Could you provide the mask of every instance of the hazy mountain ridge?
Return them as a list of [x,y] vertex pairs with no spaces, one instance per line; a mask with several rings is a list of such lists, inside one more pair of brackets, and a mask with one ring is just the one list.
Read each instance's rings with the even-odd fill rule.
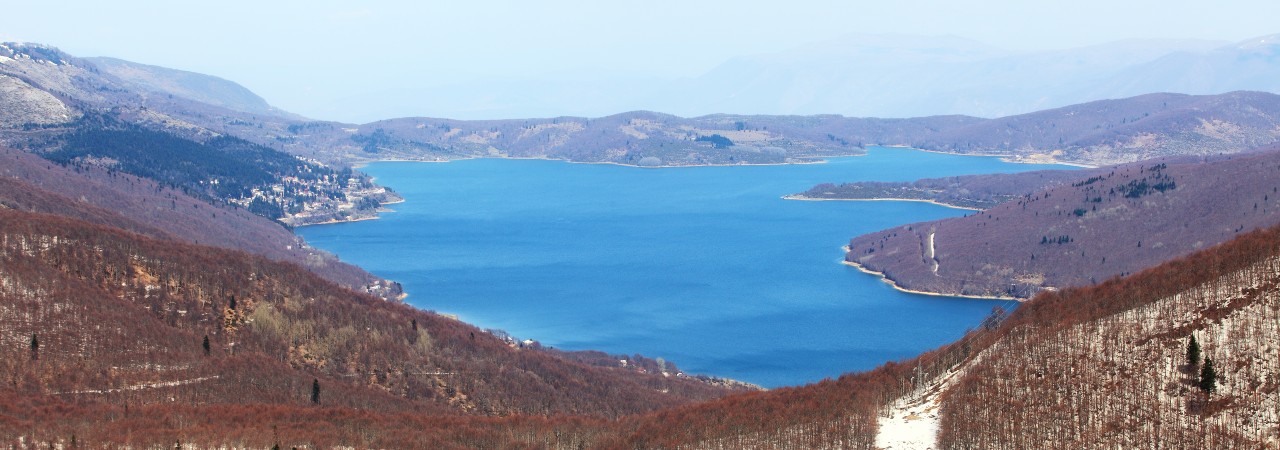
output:
[[994,118],[1087,102],[1161,92],[1209,95],[1242,90],[1280,92],[1280,61],[1268,56],[1275,54],[1277,41],[1270,35],[1236,43],[1195,40],[1126,40],[1078,48],[1025,51],[1012,51],[953,36],[929,36],[882,34],[852,34],[773,53],[732,57],[703,73],[681,79],[600,79],[570,83],[533,79],[504,81],[496,89],[491,82],[416,88],[409,92],[386,92],[399,98],[381,103],[389,111],[415,111],[408,99],[417,99],[431,115],[475,119],[502,117],[543,117],[567,114],[590,115],[640,108],[693,117],[728,111],[744,114],[837,115],[899,118],[957,114]]
[[1042,289],[1083,286],[1142,269],[1226,240],[1240,233],[1280,224],[1280,186],[1280,149],[1272,148],[1260,153],[1214,158],[1202,161],[1182,159],[1151,160],[1087,172],[1068,184],[1027,192],[1012,200],[961,218],[911,224],[852,238],[846,260],[884,275],[906,289],[953,294],[1028,297]]
[[132,87],[140,90],[162,95],[174,95],[217,106],[248,113],[266,115],[275,115],[288,118],[302,119],[302,117],[285,112],[271,106],[258,95],[240,85],[214,76],[137,63],[108,57],[83,58],[100,71],[111,75],[126,82]]
[[1183,46],[1164,43],[1119,43],[1079,49],[1021,53],[1011,52],[961,38],[855,34],[774,54],[737,57],[701,76],[673,88],[661,102],[678,102],[671,110],[682,112],[728,110],[748,112],[774,111],[787,114],[835,113],[852,116],[909,117],[949,114],[995,117],[1028,112],[1056,105],[1051,97],[1065,86],[1108,74],[1135,60],[1153,59],[1169,49]]

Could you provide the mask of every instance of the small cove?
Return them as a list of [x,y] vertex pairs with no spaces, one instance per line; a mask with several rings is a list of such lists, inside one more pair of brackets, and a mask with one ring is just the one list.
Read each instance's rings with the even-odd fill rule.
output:
[[456,316],[484,328],[497,328],[565,350],[594,349],[616,354],[641,354],[673,361],[684,371],[738,379],[770,387],[803,384],[909,357],[957,338],[1003,302],[910,294],[896,291],[876,277],[841,264],[842,246],[855,235],[910,223],[962,215],[970,212],[921,202],[811,202],[780,199],[821,182],[907,181],[919,178],[1065,167],[1005,163],[994,157],[955,156],[907,149],[872,147],[866,156],[835,158],[824,164],[643,169],[623,166],[536,160],[479,159],[444,163],[380,162],[363,169],[407,198],[379,220],[306,227],[298,230],[311,244],[405,286],[410,305]]

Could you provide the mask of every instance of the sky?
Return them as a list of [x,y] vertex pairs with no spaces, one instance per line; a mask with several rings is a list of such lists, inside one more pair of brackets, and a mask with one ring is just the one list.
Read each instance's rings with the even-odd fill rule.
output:
[[0,18],[0,40],[48,43],[76,56],[107,56],[218,76],[243,84],[277,107],[320,119],[362,121],[387,114],[428,115],[436,113],[426,101],[420,111],[380,110],[378,98],[411,96],[417,90],[447,86],[471,89],[487,84],[537,80],[612,82],[616,80],[664,80],[697,77],[734,56],[777,52],[855,32],[964,37],[1014,51],[1079,47],[1126,39],[1168,38],[1237,41],[1280,32],[1280,1],[1093,0],[1055,1],[1002,0],[786,1],[764,2],[744,0],[614,2],[597,0],[492,1],[385,0],[381,1],[281,0],[194,2],[125,0],[101,1],[42,0],[7,4]]

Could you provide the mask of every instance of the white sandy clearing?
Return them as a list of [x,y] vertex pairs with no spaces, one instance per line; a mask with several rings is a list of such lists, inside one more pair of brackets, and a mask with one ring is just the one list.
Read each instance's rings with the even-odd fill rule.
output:
[[938,448],[936,439],[939,428],[940,394],[947,389],[957,380],[962,371],[955,367],[944,375],[932,381],[922,389],[897,400],[890,408],[888,416],[879,417],[878,430],[875,443],[876,448],[886,450],[930,450]]
[[930,260],[932,264],[932,270],[933,274],[937,275],[939,267],[939,262],[936,255],[935,238],[936,232],[931,230],[928,236],[928,254],[926,255]]
[[220,376],[215,375],[190,379],[161,382],[146,383],[122,387],[96,390],[83,390],[75,391],[57,392],[54,394],[104,394],[113,393],[170,387],[183,386],[220,378]]

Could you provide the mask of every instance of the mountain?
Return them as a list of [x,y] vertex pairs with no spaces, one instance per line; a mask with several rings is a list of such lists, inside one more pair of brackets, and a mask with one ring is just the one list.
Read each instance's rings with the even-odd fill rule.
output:
[[173,95],[220,107],[242,112],[265,115],[276,115],[297,119],[303,118],[272,107],[263,99],[251,91],[235,83],[213,76],[143,64],[107,57],[83,58],[99,71],[123,81],[132,89],[157,95]]
[[[608,162],[630,165],[690,165],[800,162],[826,156],[859,155],[868,144],[902,145],[950,153],[997,155],[1020,161],[1107,165],[1171,155],[1208,155],[1236,153],[1280,140],[1280,95],[1258,92],[1234,92],[1217,95],[1148,94],[1124,99],[1100,101],[994,119],[959,116],[939,116],[902,119],[855,118],[840,116],[767,116],[722,114],[689,118],[639,110],[600,118],[567,118],[473,121],[423,118],[390,119],[360,126],[325,122],[291,124],[280,139],[289,151],[326,161],[365,161],[382,159],[441,160],[481,157],[551,158],[578,162]],[[718,145],[709,140],[715,135],[724,138]]]
[[639,79],[616,76],[585,77],[571,82],[528,79],[423,87],[385,93],[382,110],[402,114],[416,109],[420,114],[475,119],[605,114],[615,111],[641,108],[690,117],[727,112],[766,115],[836,115],[899,118],[941,115],[965,115],[994,118],[1081,103],[1161,92],[1207,95],[1243,90],[1280,93],[1275,36],[1264,36],[1236,43],[1193,40],[1127,40],[1077,48],[1030,51],[1013,51],[958,37],[855,33],[778,52],[733,57],[700,74],[684,79]]
[[253,106],[256,97],[238,85],[204,76],[113,61],[90,62],[64,54],[55,48],[40,45],[5,43],[0,48],[0,86],[14,93],[0,102],[0,109],[16,111],[0,117],[0,143],[34,152],[62,164],[95,165],[156,180],[214,200],[244,207],[258,214],[292,225],[328,222],[374,216],[381,204],[400,199],[361,173],[295,157],[269,145],[271,141],[243,139],[239,135],[261,137],[262,132],[244,133],[228,129],[228,123],[248,128],[262,125],[255,117],[283,124],[292,118],[240,112],[186,97],[233,96],[220,104]]
[[964,217],[909,224],[851,239],[845,261],[878,273],[905,289],[961,295],[1029,297],[1040,290],[1090,285],[1139,270],[1227,240],[1242,233],[1280,223],[1280,148],[1272,147],[1257,153],[1199,159],[1182,157],[1138,162],[1084,173],[1069,184],[1056,184],[1042,190],[1026,191],[1014,199]]
[[1280,93],[1280,35],[1270,35],[1250,39],[1205,51],[1179,51],[1139,64],[1093,86],[1081,95],[1095,95],[1101,98],[1118,98],[1152,92],[1176,92],[1190,94],[1214,94],[1238,90],[1247,90]]
[[[640,165],[771,164],[828,156],[860,154],[867,144],[898,144],[945,152],[996,154],[1018,159],[1055,160],[1093,165],[1115,164],[1168,155],[1233,153],[1273,142],[1280,137],[1280,96],[1261,92],[1233,92],[1215,95],[1152,94],[1086,103],[993,119],[964,116],[937,116],[902,119],[857,118],[832,115],[809,116],[717,115],[686,118],[655,112],[637,111],[596,118],[571,117],[474,121],[404,117],[360,125],[300,119],[292,115],[246,112],[186,98],[243,89],[219,84],[218,90],[179,89],[176,72],[126,63],[80,60],[46,46],[7,44],[0,51],[0,89],[20,94],[0,99],[12,116],[0,137],[14,146],[23,146],[43,129],[69,130],[86,112],[201,143],[228,135],[271,150],[286,152],[337,167],[380,159],[445,160],[480,157],[524,157]],[[980,60],[1000,53],[972,42],[953,40],[911,42],[909,46],[889,38],[865,39],[864,44],[847,48],[837,44],[821,46],[801,56],[774,56],[784,62],[831,53],[853,56],[930,61],[944,56],[953,62]],[[1175,44],[1133,43],[1087,51],[1072,57],[1056,55],[1048,59],[1089,67],[1106,62],[1130,61],[1149,48],[1164,48]],[[331,204],[312,207],[329,212],[290,220],[303,224],[338,219],[343,206]],[[344,202],[357,207],[351,212],[363,218],[374,214],[372,200]],[[1065,71],[1047,60],[1003,66]],[[377,190],[347,190],[346,195],[367,198]],[[1265,54],[1268,44],[1245,47]],[[976,77],[942,74],[965,81]]]
[[318,153],[304,153],[314,158],[356,160],[403,159],[436,161],[482,157],[548,158],[579,162],[604,162],[640,166],[676,166],[722,164],[771,164],[808,161],[818,157],[861,154],[863,142],[842,138],[852,130],[899,140],[935,128],[944,128],[973,122],[965,117],[936,117],[905,121],[888,121],[877,119],[850,119],[837,116],[753,116],[717,115],[688,119],[655,112],[636,111],[599,118],[563,118],[489,121],[467,121],[421,118],[392,119],[350,128],[337,124],[319,122],[300,125],[293,130],[298,141]]
[[1280,95],[1258,92],[1231,92],[1225,94],[1198,96],[1164,93],[1093,102],[989,120],[969,125],[939,130],[935,134],[915,136],[906,143],[915,147],[952,153],[989,154],[1021,158],[1047,158],[1092,165],[1107,165],[1172,155],[1211,155],[1238,152],[1280,141]]
[[1124,98],[1155,92],[1210,95],[1243,90],[1280,93],[1280,37],[1266,36],[1226,45],[1220,42],[1181,40],[1129,40],[1081,48],[1030,52],[1011,52],[958,38],[855,34],[774,54],[735,58],[697,78],[680,83],[646,105],[686,116],[725,111],[778,114],[838,114],[854,116],[905,117],[958,114],[986,117],[1000,117],[1098,100]]
[[1078,49],[1022,53],[1006,51],[962,38],[851,34],[831,41],[817,43],[774,54],[734,58],[704,75],[674,87],[658,104],[675,104],[667,110],[693,115],[719,111],[780,114],[837,114],[868,117],[912,117],[955,114],[996,117],[1103,98],[1070,97],[1060,94],[1069,87],[1119,72],[1137,61],[1153,60],[1173,50],[1206,48],[1207,43],[1194,41],[1129,41]]

